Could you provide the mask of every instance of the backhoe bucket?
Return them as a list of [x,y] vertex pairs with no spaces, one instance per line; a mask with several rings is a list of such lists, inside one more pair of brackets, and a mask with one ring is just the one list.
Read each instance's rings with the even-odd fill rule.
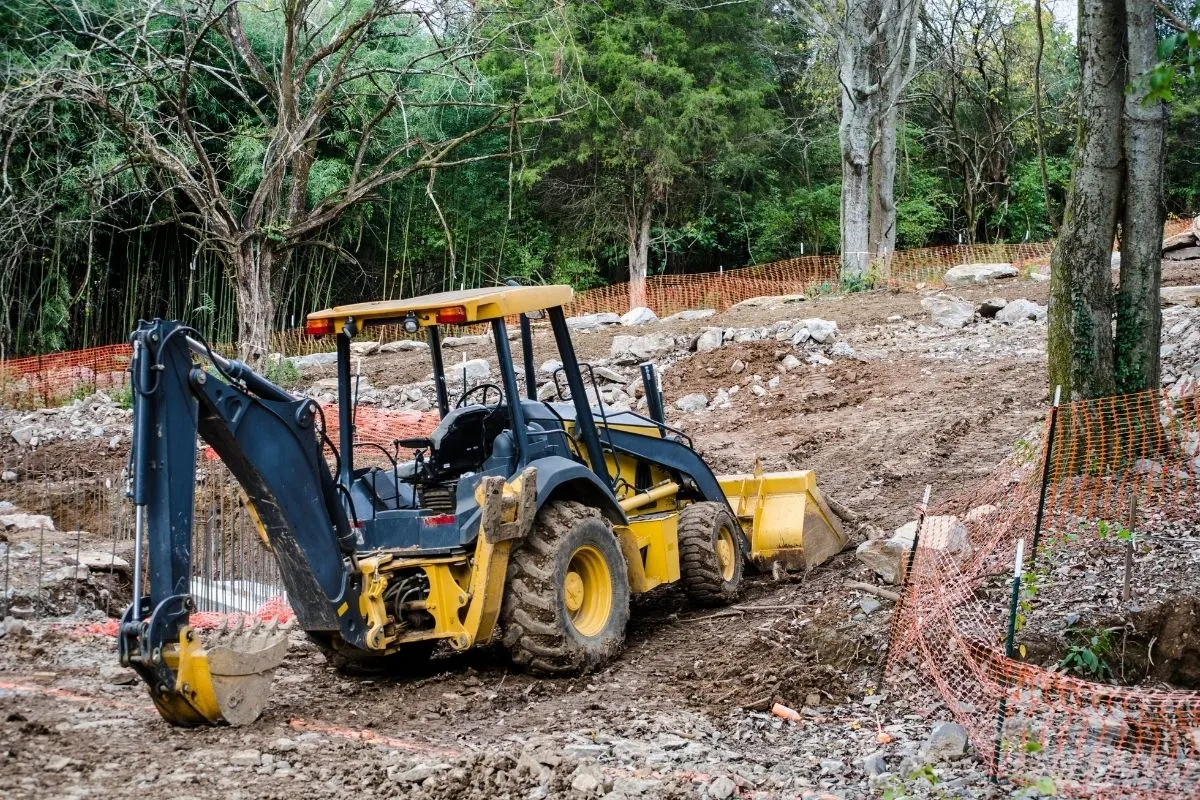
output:
[[821,564],[843,550],[848,541],[836,516],[830,511],[816,485],[816,476],[812,470],[772,473],[754,473],[719,477],[720,486],[749,539],[750,559],[763,569],[778,561],[790,569],[809,568]]
[[283,661],[288,648],[288,630],[273,623],[264,626],[260,619],[248,627],[239,619],[233,625],[203,633],[190,628],[181,629],[179,645],[164,652],[165,662],[175,670],[177,677],[174,690],[152,694],[160,714],[170,723],[187,726],[224,723],[236,726],[255,722],[265,708],[273,672]]

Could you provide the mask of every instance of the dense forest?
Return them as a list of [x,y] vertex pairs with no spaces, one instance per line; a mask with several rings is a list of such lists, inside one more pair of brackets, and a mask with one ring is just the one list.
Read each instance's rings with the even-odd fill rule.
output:
[[[281,5],[89,0],[55,6],[33,0],[0,3],[3,91],[0,95],[0,346],[5,356],[121,341],[140,315],[181,317],[221,342],[245,335],[237,308],[266,308],[271,328],[295,326],[306,311],[332,303],[490,284],[509,277],[590,287],[645,274],[709,271],[810,253],[834,253],[842,246],[848,97],[875,95],[875,114],[862,122],[872,200],[894,205],[893,225],[872,223],[870,249],[1052,238],[1069,186],[1079,76],[1074,33],[1035,0],[888,0],[896,13],[859,38],[834,3],[665,0],[473,3],[354,0],[324,4],[287,0]],[[1165,163],[1167,212],[1194,213],[1200,200],[1200,99],[1186,95],[1170,103]],[[865,50],[864,87],[848,86],[848,41]]]

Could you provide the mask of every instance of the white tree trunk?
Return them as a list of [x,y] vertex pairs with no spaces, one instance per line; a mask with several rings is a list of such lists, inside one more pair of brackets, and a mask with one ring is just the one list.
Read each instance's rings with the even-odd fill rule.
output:
[[897,217],[895,198],[895,183],[897,168],[897,128],[899,116],[897,102],[892,100],[880,115],[877,130],[877,140],[872,163],[872,196],[869,247],[871,258],[885,263],[895,250]]
[[269,352],[271,327],[274,318],[275,300],[272,290],[273,273],[277,254],[272,247],[261,241],[252,240],[241,247],[234,255],[234,266],[237,280],[235,284],[238,321],[239,358],[256,371],[261,372],[266,363],[266,357]]
[[647,300],[646,289],[653,203],[650,197],[645,197],[640,204],[632,204],[627,207],[627,240],[629,268],[629,300],[631,309],[646,306]]
[[872,78],[868,48],[873,6],[872,0],[849,0],[847,7],[845,25],[839,42],[840,56],[839,76],[842,87],[839,134],[842,164],[841,211],[841,277],[843,281],[860,281],[867,275],[869,259],[869,164],[874,113],[872,95],[869,91]]

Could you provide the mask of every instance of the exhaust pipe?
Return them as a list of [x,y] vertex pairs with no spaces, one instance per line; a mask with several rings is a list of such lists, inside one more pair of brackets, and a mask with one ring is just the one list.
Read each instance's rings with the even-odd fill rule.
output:
[[650,362],[645,362],[640,365],[641,375],[646,394],[648,415],[659,426],[661,435],[665,435],[665,413],[661,388],[654,365]]

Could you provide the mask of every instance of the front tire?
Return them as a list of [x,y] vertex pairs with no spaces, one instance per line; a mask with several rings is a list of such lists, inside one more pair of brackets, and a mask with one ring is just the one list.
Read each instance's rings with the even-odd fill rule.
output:
[[744,572],[744,562],[740,531],[729,510],[724,504],[712,502],[698,502],[687,506],[681,511],[678,526],[678,535],[681,577],[688,599],[695,605],[708,607],[726,605],[735,601],[740,594]]
[[514,548],[509,561],[506,590],[501,615],[504,625],[504,642],[514,662],[530,671],[545,674],[565,674],[597,669],[617,655],[623,646],[628,615],[630,594],[627,567],[610,522],[597,510],[575,501],[548,502],[539,512],[526,539]]

